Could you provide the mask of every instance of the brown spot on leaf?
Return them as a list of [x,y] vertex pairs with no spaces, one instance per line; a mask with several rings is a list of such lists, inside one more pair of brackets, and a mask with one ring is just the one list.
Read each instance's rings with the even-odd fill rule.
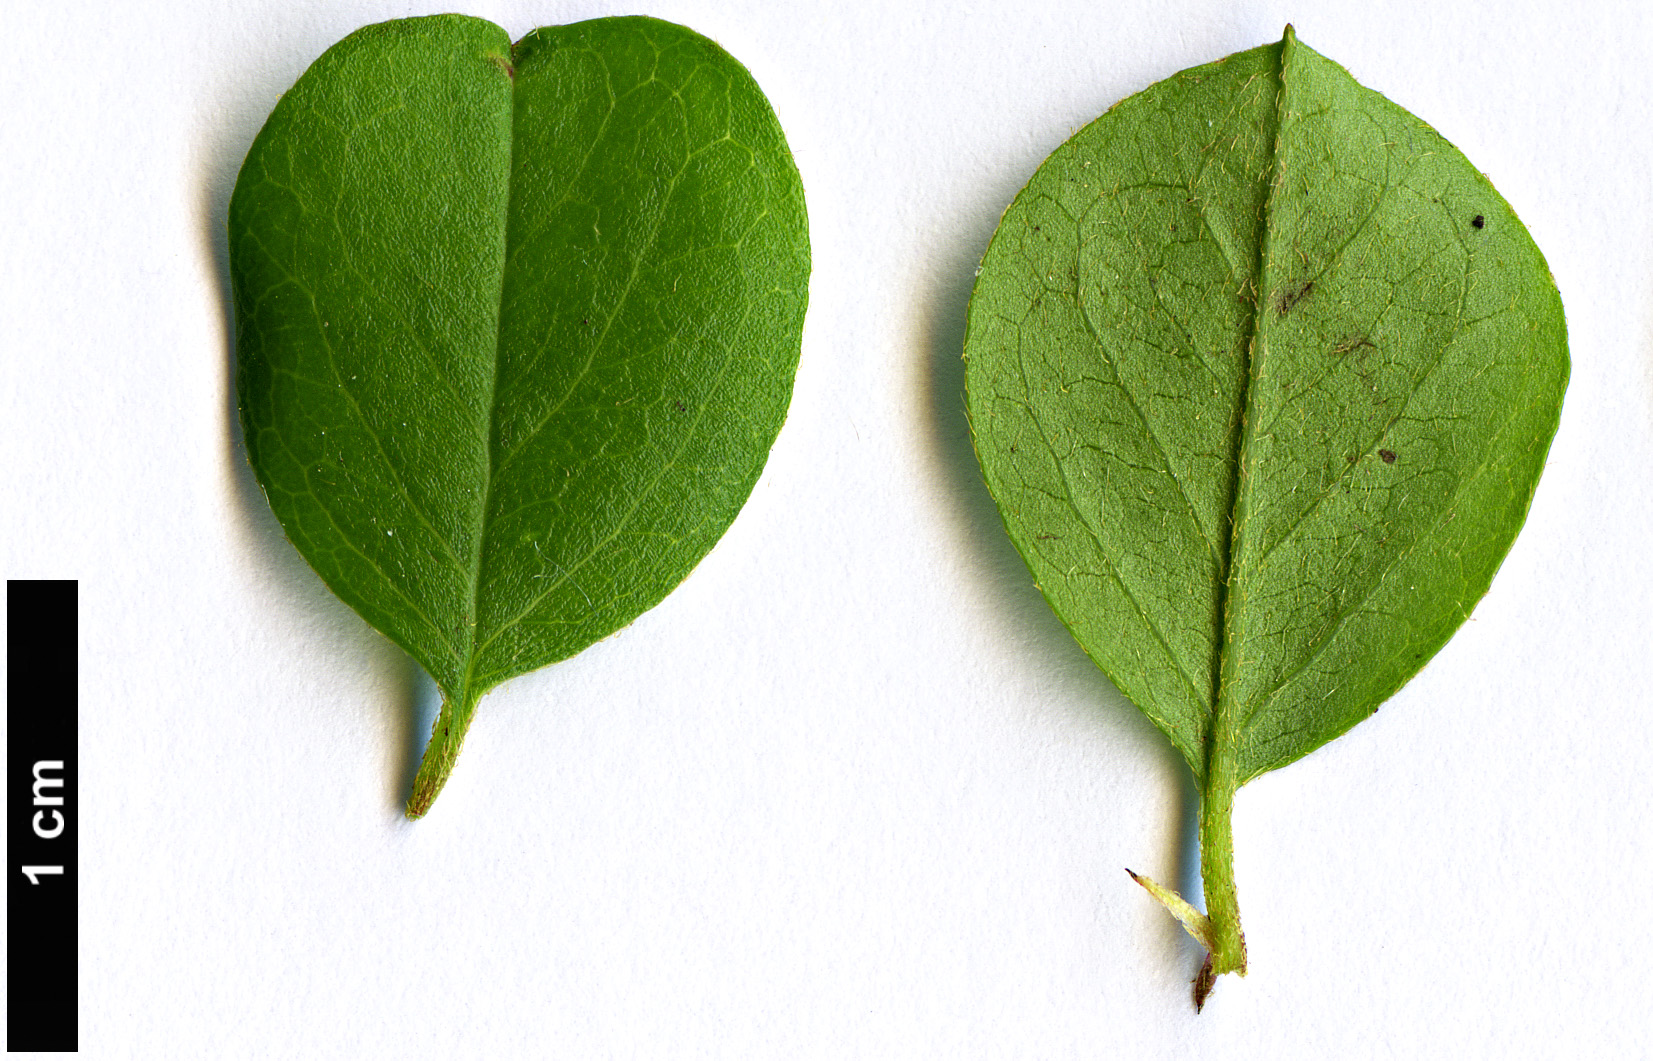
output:
[[1484,216],[1478,214],[1473,218],[1471,223],[1473,227],[1479,230],[1483,228],[1485,223]]
[[1385,464],[1392,464],[1396,461],[1397,456],[1393,451],[1386,449],[1379,449],[1378,454]]
[[1316,283],[1312,280],[1293,282],[1280,291],[1275,300],[1276,313],[1283,316],[1287,313],[1298,303],[1311,294]]

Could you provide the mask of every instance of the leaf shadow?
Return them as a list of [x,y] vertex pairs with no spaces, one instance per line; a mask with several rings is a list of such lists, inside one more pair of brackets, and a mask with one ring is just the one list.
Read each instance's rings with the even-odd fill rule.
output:
[[[979,223],[957,225],[958,235],[937,249],[939,263],[932,272],[919,317],[925,360],[919,384],[927,417],[928,457],[938,468],[956,529],[956,542],[978,583],[993,593],[999,617],[1034,654],[1033,667],[1085,692],[1084,700],[1093,706],[1056,721],[1099,739],[1129,740],[1141,755],[1155,762],[1161,775],[1179,779],[1166,824],[1167,848],[1157,862],[1174,867],[1171,884],[1188,900],[1203,908],[1198,849],[1199,794],[1190,773],[1172,746],[1093,663],[1045,601],[1005,531],[1003,521],[983,479],[971,439],[965,401],[965,363],[962,356],[969,303],[977,268],[1003,207],[975,211]],[[1170,955],[1203,960],[1204,952],[1171,918],[1164,918],[1164,941]],[[1002,203],[1008,203],[1014,188],[1003,193]],[[1132,894],[1138,889],[1119,873]]]
[[399,819],[441,702],[435,683],[409,655],[378,633],[330,591],[287,538],[265,498],[248,461],[236,394],[235,318],[229,260],[227,208],[243,159],[281,91],[273,83],[292,84],[312,58],[295,57],[296,68],[261,85],[255,77],[238,86],[225,83],[216,122],[207,122],[195,149],[201,182],[197,200],[199,232],[204,254],[212,265],[218,304],[221,348],[221,442],[227,459],[225,488],[237,538],[274,597],[305,614],[320,619],[332,645],[342,653],[359,653],[395,701],[405,706],[392,727],[392,747],[402,763],[386,772],[393,786],[388,798]]

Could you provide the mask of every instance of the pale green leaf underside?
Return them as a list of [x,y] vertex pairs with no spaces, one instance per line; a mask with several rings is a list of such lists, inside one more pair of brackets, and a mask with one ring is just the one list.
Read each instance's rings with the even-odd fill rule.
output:
[[283,99],[250,150],[230,205],[231,264],[238,325],[238,386],[249,457],[273,508],[293,543],[342,599],[419,660],[450,698],[468,705],[496,682],[566,657],[629,622],[668,593],[723,533],[750,492],[785,415],[798,356],[810,261],[802,189],[777,121],[745,68],[711,42],[682,27],[644,18],[609,19],[535,31],[514,48],[501,28],[477,19],[441,15],[369,26],[327,51]]
[[1052,154],[1009,208],[986,254],[970,308],[966,345],[968,404],[979,458],[1010,533],[1049,602],[1090,656],[1172,741],[1203,780],[1214,717],[1237,718],[1239,782],[1299,758],[1369,715],[1439,649],[1484,593],[1524,519],[1557,421],[1568,370],[1562,305],[1540,252],[1493,186],[1439,134],[1288,35],[1286,41],[1178,74],[1119,104]]

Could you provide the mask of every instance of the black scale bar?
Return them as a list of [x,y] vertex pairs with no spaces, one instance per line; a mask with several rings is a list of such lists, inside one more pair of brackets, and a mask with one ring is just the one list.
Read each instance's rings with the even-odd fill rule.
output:
[[78,1050],[78,676],[77,671],[78,581],[7,581],[7,846],[8,850],[7,1051],[71,1052]]

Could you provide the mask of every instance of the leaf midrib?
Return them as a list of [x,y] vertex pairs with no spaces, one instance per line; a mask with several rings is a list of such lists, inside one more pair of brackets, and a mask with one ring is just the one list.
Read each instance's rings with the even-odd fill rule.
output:
[[[494,449],[498,416],[498,389],[503,331],[504,296],[510,257],[510,224],[512,197],[515,181],[517,147],[519,140],[516,131],[518,95],[514,68],[493,63],[506,78],[511,111],[509,126],[510,141],[505,176],[505,186],[500,213],[500,236],[499,281],[494,303],[494,330],[493,355],[487,380],[485,402],[487,417],[484,439],[487,459],[484,463],[484,481],[474,523],[469,571],[469,608],[463,623],[462,675],[458,690],[445,690],[461,714],[467,714],[479,697],[471,690],[476,659],[475,642],[479,622],[482,557],[495,481]],[[514,45],[507,41],[505,62],[509,64],[514,55]]]
[[1233,589],[1238,576],[1235,569],[1248,504],[1245,469],[1258,418],[1254,369],[1267,346],[1265,339],[1269,286],[1264,275],[1272,244],[1271,216],[1276,195],[1283,183],[1280,179],[1280,157],[1285,111],[1287,57],[1296,42],[1289,26],[1278,52],[1276,74],[1279,86],[1274,98],[1274,139],[1268,158],[1268,190],[1260,213],[1251,325],[1251,341],[1245,346],[1240,423],[1234,449],[1234,489],[1221,577],[1218,587],[1218,610],[1221,620],[1213,671],[1212,711],[1204,777],[1215,776],[1214,759],[1219,755],[1233,756],[1238,749],[1225,746],[1232,735],[1223,724],[1226,709],[1233,710],[1224,695],[1229,648],[1237,639]]

